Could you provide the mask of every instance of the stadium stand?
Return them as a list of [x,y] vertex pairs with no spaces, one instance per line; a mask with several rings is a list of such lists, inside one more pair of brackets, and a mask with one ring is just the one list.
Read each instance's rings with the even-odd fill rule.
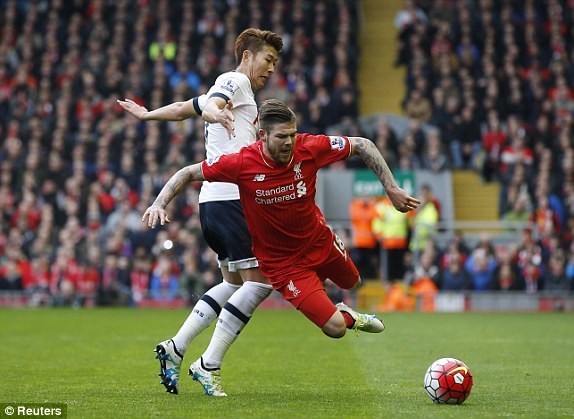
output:
[[283,99],[297,112],[302,131],[324,132],[328,126],[344,118],[358,117],[356,82],[359,49],[357,44],[358,22],[355,2],[263,1],[167,1],[105,0],[43,1],[9,0],[0,2],[0,135],[3,139],[0,155],[0,291],[24,291],[30,304],[83,305],[157,305],[181,295],[192,300],[221,278],[213,252],[203,242],[197,214],[197,189],[191,188],[171,206],[173,223],[163,230],[149,230],[139,219],[170,174],[188,162],[204,159],[203,123],[200,119],[178,123],[141,123],[125,113],[116,103],[116,99],[130,98],[151,109],[204,93],[218,74],[235,67],[233,48],[235,37],[248,26],[274,30],[283,36],[286,45],[277,73],[257,100],[273,97]]
[[[574,103],[574,30],[574,8],[572,2],[555,0],[498,1],[484,0],[461,2],[446,0],[406,1],[396,20],[399,30],[397,64],[407,68],[407,93],[403,103],[406,114],[414,108],[416,118],[423,121],[431,114],[427,121],[440,128],[443,150],[449,154],[452,168],[472,170],[480,173],[484,182],[498,182],[501,186],[499,217],[504,220],[530,222],[533,227],[525,231],[521,242],[502,248],[503,255],[488,253],[492,272],[488,287],[495,289],[509,289],[519,286],[508,278],[500,279],[500,271],[506,260],[519,277],[520,289],[531,291],[559,289],[565,291],[572,289],[574,251],[572,239],[572,226],[574,221],[573,168],[574,133],[573,129]],[[561,255],[554,269],[550,267],[553,255]],[[467,252],[468,257],[479,256],[481,250]]]
[[[528,222],[534,227],[524,231],[516,244],[492,250],[487,242],[471,246],[456,240],[447,248],[430,244],[423,253],[428,266],[406,260],[406,270],[412,281],[421,276],[432,277],[438,290],[444,285],[442,276],[428,275],[436,266],[441,272],[451,266],[450,250],[454,246],[475,282],[468,289],[519,289],[531,293],[547,290],[571,290],[574,283],[574,3],[566,0],[491,1],[407,0],[397,15],[396,65],[406,69],[405,94],[402,104],[406,119],[391,115],[370,116],[366,130],[358,109],[360,2],[289,0],[188,1],[106,0],[6,0],[0,3],[0,262],[0,304],[63,305],[141,305],[184,304],[221,279],[214,256],[202,239],[197,212],[197,189],[191,188],[173,203],[170,227],[151,231],[139,219],[170,174],[189,161],[200,161],[205,154],[201,119],[172,123],[141,123],[118,108],[115,99],[130,98],[151,109],[205,92],[218,73],[234,68],[233,41],[238,33],[249,25],[281,33],[286,44],[277,72],[256,99],[272,97],[284,100],[297,112],[300,131],[316,133],[330,131],[353,135],[372,134],[394,170],[475,171],[484,181],[501,185],[499,219]],[[508,264],[520,281],[512,281],[504,264]],[[357,161],[349,160],[345,168],[353,170]]]

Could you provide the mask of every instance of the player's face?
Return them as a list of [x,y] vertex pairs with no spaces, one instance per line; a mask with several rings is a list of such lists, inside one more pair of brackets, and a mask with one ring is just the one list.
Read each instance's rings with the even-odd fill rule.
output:
[[295,145],[297,128],[296,126],[296,122],[288,122],[274,125],[272,129],[267,132],[261,129],[261,135],[264,142],[264,151],[266,155],[276,162],[283,164],[289,163],[292,157]]
[[248,74],[253,90],[261,89],[266,83],[269,78],[274,72],[276,63],[278,59],[278,54],[275,48],[269,45],[265,45],[259,52],[254,55],[250,54],[248,58]]

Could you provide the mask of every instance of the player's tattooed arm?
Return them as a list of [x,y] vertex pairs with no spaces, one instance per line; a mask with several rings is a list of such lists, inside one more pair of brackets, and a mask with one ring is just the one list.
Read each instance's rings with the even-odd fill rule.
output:
[[387,190],[398,187],[391,171],[382,155],[371,140],[360,137],[350,137],[349,139],[351,143],[352,150],[351,155],[356,155],[360,157],[367,166],[376,174],[384,188]]
[[146,210],[142,217],[142,222],[147,221],[149,227],[155,228],[159,219],[160,224],[163,225],[170,222],[167,212],[165,209],[172,199],[185,189],[188,184],[193,181],[201,181],[205,180],[201,167],[201,163],[197,163],[181,169],[172,176],[164,186],[152,205]]
[[416,208],[421,203],[418,199],[408,195],[405,191],[398,186],[390,169],[380,152],[371,140],[361,137],[348,137],[351,144],[351,155],[356,155],[361,158],[366,165],[376,174],[390,199],[396,209],[402,212],[407,212]]

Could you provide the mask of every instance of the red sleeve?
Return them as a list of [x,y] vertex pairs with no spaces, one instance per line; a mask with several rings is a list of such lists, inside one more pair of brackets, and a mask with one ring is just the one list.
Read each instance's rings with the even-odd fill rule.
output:
[[239,176],[240,168],[242,159],[240,154],[236,153],[233,154],[221,156],[212,160],[203,160],[201,168],[204,176],[207,181],[214,182],[223,182],[236,183]]
[[301,134],[302,139],[313,156],[318,168],[319,167],[323,167],[335,162],[338,161],[347,159],[350,155],[351,151],[351,147],[349,139],[343,136],[334,136]]

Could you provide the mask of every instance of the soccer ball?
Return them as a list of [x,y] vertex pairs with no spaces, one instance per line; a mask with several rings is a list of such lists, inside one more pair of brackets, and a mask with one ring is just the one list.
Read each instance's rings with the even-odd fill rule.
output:
[[441,358],[431,364],[426,373],[424,379],[424,387],[429,397],[437,404],[462,404],[468,397],[473,385],[473,378],[470,369],[461,361],[454,358]]

